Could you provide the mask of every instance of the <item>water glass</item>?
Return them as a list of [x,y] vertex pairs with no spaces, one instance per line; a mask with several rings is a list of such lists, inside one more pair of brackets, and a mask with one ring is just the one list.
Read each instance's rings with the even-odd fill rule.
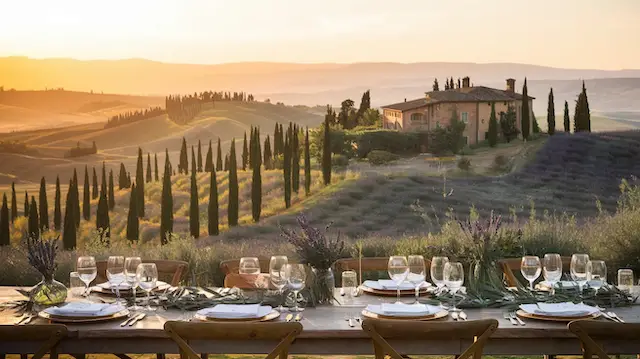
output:
[[572,279],[578,283],[579,290],[581,296],[582,294],[583,287],[587,280],[587,265],[589,261],[589,256],[586,254],[573,254],[571,260],[570,271]]
[[407,280],[414,285],[415,291],[415,303],[419,303],[419,291],[424,282],[426,277],[425,272],[425,268],[424,257],[421,255],[411,255],[407,257],[409,268],[409,273],[407,277]]
[[75,272],[70,272],[69,293],[72,297],[77,298],[78,298],[82,297],[85,290],[85,285],[81,279],[79,273],[74,271]]
[[452,311],[457,311],[455,297],[456,292],[461,288],[464,282],[464,271],[462,263],[458,262],[446,262],[444,270],[444,280],[445,284],[452,294],[453,302]]
[[600,288],[606,283],[606,278],[607,274],[605,262],[600,260],[590,260],[587,265],[587,277],[589,286],[595,289],[597,293]]
[[442,257],[434,256],[431,261],[430,274],[432,282],[436,285],[439,293],[444,286],[444,268],[446,263],[448,263],[448,257]]
[[158,277],[158,273],[157,268],[155,263],[142,263],[137,266],[136,274],[137,282],[141,289],[145,291],[147,295],[147,305],[145,309],[148,311],[154,311],[155,309],[150,306],[150,294],[152,290],[156,288]]
[[122,256],[111,256],[108,258],[106,274],[112,291],[113,291],[115,287],[116,298],[117,296],[116,302],[120,302],[120,287],[126,280],[124,266],[125,258]]
[[523,256],[521,262],[520,270],[522,275],[529,283],[530,290],[533,291],[534,289],[533,283],[534,283],[536,279],[540,276],[542,270],[541,267],[541,263],[539,257],[535,256]]
[[142,262],[141,257],[126,257],[124,265],[126,282],[130,285],[133,299],[133,305],[128,309],[135,310],[140,310],[143,308],[136,304],[136,297],[137,299],[136,291],[138,286],[137,279],[137,268]]
[[408,262],[407,258],[403,256],[390,256],[388,264],[388,273],[391,280],[396,284],[397,288],[397,301],[400,302],[400,285],[406,280],[409,273],[409,269]]
[[302,264],[287,264],[282,267],[282,271],[286,273],[284,275],[287,279],[289,288],[293,291],[294,297],[294,307],[290,310],[294,312],[299,312],[305,309],[298,306],[298,295],[300,291],[304,288],[306,279],[306,266]]
[[256,275],[260,274],[260,268],[259,259],[255,257],[241,257],[239,264],[239,274],[252,275]]
[[278,311],[282,312],[284,310],[284,306],[282,304],[284,301],[284,293],[283,289],[287,284],[287,272],[282,270],[284,266],[288,264],[288,258],[285,256],[272,256],[270,260],[269,268],[270,280],[273,286],[278,289],[279,293],[282,298],[282,302],[278,308]]
[[355,271],[350,270],[342,272],[342,290],[345,296],[345,301],[351,301],[353,297],[357,291],[357,275]]
[[97,268],[95,258],[92,256],[82,256],[77,259],[76,268],[80,278],[85,285],[85,290],[83,294],[85,296],[89,296],[89,286],[92,281],[96,278],[97,274]]
[[560,281],[562,274],[562,260],[560,255],[552,253],[553,254],[545,254],[544,258],[544,262],[543,273],[545,280],[549,285],[551,287],[550,294],[553,295],[555,294],[555,286],[558,281]]
[[624,291],[628,291],[630,292],[633,286],[634,280],[633,276],[633,271],[630,269],[619,269],[618,272],[618,285],[619,289]]

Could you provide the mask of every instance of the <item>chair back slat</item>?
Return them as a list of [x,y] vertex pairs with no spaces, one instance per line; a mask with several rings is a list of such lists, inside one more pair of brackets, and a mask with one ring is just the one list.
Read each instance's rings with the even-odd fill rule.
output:
[[34,325],[26,326],[4,325],[0,325],[0,348],[2,347],[1,342],[26,341],[35,341],[42,342],[41,346],[35,350],[32,359],[41,359],[46,353],[50,353],[51,358],[57,356],[55,350],[60,340],[64,338],[68,333],[66,326],[62,325],[50,324],[52,325]]
[[[189,266],[188,262],[173,260],[143,260],[143,263],[155,263],[158,270],[158,275],[160,280],[166,280],[171,286],[178,286],[188,276]],[[107,282],[106,272],[107,266],[107,261],[96,261],[97,273],[96,283]]]
[[[498,265],[503,272],[505,281],[508,286],[513,287],[517,287],[521,284],[517,278],[514,272],[520,272],[521,262],[522,258],[506,258],[498,261]],[[561,257],[563,269],[563,271],[568,271],[570,267],[571,261],[571,257]],[[542,266],[543,258],[540,258]]]
[[580,339],[583,349],[583,358],[590,358],[595,354],[601,359],[609,359],[608,355],[601,346],[597,344],[596,340],[603,339],[610,339],[636,341],[640,341],[640,323],[626,323],[604,322],[589,320],[579,320],[568,323],[568,329]]

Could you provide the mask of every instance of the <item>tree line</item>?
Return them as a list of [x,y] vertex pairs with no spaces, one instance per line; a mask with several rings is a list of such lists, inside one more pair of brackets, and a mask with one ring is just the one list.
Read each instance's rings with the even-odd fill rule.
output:
[[119,126],[143,120],[159,116],[165,114],[166,110],[159,107],[152,107],[143,110],[131,111],[112,116],[107,122],[104,127],[105,129]]
[[202,104],[211,102],[214,106],[216,101],[233,101],[250,102],[254,101],[254,96],[245,92],[205,91],[199,93],[195,92],[189,95],[170,95],[165,97],[165,109],[170,119],[177,123],[183,124],[187,123],[197,116],[202,109]]

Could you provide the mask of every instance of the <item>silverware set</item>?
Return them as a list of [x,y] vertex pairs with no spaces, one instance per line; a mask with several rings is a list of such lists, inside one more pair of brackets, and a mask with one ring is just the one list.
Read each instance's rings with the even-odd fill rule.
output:
[[468,317],[467,318],[467,314],[463,311],[458,311],[460,312],[454,311],[453,310],[450,314],[453,320],[456,321],[466,321]]
[[294,321],[295,322],[300,322],[302,319],[303,318],[301,314],[299,313],[294,316],[292,313],[290,313],[285,317],[285,321],[288,322]]
[[37,317],[37,315],[35,314],[28,314],[26,313],[22,315],[16,324],[17,325],[25,325],[27,324]]
[[504,319],[506,319],[510,321],[512,325],[519,325],[523,326],[526,324],[520,317],[519,318],[515,312],[505,312],[504,315]]
[[604,317],[615,322],[621,323],[625,323],[625,321],[615,313],[610,311],[609,312],[605,312],[603,311],[601,312]]
[[131,326],[145,318],[146,314],[144,313],[136,313],[138,314],[133,314],[128,317],[125,321],[120,324],[121,327],[130,326]]
[[344,319],[348,322],[348,324],[351,328],[356,327],[356,323],[360,323],[361,321],[360,315],[358,314],[356,315],[347,317],[347,318]]

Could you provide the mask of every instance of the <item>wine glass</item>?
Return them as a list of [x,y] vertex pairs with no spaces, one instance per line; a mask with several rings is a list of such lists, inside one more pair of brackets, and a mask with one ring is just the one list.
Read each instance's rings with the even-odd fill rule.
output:
[[597,293],[600,288],[606,283],[606,279],[607,273],[605,262],[600,260],[590,260],[587,264],[587,277],[589,286],[594,288]]
[[534,283],[536,279],[540,276],[541,272],[541,265],[539,257],[535,256],[523,256],[521,262],[520,270],[523,276],[529,283],[530,290],[533,291],[534,289],[533,283]]
[[142,263],[138,265],[136,270],[137,284],[147,293],[147,305],[145,309],[148,311],[154,311],[155,309],[150,306],[150,293],[156,286],[158,278],[158,273],[157,268],[155,263]]
[[117,297],[116,302],[118,303],[121,301],[120,296],[120,285],[126,280],[124,268],[124,264],[125,258],[122,256],[111,256],[108,258],[107,267],[106,273],[112,292],[115,287],[116,297]]
[[571,260],[570,271],[572,279],[577,282],[580,294],[582,298],[582,293],[583,287],[587,280],[587,265],[589,261],[589,256],[586,254],[573,254]]
[[453,304],[452,311],[457,311],[455,297],[456,292],[462,287],[464,280],[464,270],[461,262],[446,262],[444,269],[444,282],[447,287],[451,291],[453,300]]
[[125,270],[125,275],[126,281],[131,287],[132,294],[133,298],[133,305],[129,308],[132,310],[140,310],[143,308],[136,304],[136,292],[138,284],[137,283],[137,268],[142,262],[141,257],[127,257],[124,264]]
[[448,257],[434,256],[431,261],[430,272],[431,279],[434,284],[437,288],[437,292],[440,293],[444,286],[444,268],[445,264],[449,262]]
[[406,257],[402,256],[390,256],[388,264],[388,273],[392,281],[396,284],[397,288],[397,301],[400,302],[400,285],[406,280],[409,273],[408,261]]
[[553,295],[555,294],[555,286],[557,282],[561,279],[562,273],[562,264],[561,255],[552,253],[550,254],[545,254],[544,259],[544,264],[543,273],[545,280],[551,287],[550,294]]
[[357,272],[350,270],[346,270],[348,271],[343,271],[341,275],[342,279],[342,293],[345,297],[345,302],[351,302],[354,296],[357,292]]
[[279,307],[278,306],[278,311],[282,312],[284,310],[284,306],[282,304],[284,301],[284,295],[283,288],[286,286],[287,282],[286,272],[281,269],[288,264],[288,258],[285,256],[271,256],[269,267],[270,281],[278,290],[281,297],[282,301]]
[[243,274],[256,275],[260,273],[260,268],[259,259],[255,257],[241,257],[239,264],[239,274]]
[[306,275],[306,270],[304,265],[300,264],[287,264],[282,267],[282,271],[284,271],[284,275],[287,279],[288,285],[292,290],[294,294],[294,307],[290,310],[294,312],[299,312],[305,309],[298,306],[298,293],[303,289],[305,285]]
[[424,282],[426,277],[425,272],[425,268],[424,257],[421,255],[411,255],[406,259],[408,260],[409,272],[407,280],[415,286],[415,304],[419,303],[419,292],[420,288]]
[[76,270],[78,272],[80,279],[85,285],[85,289],[83,295],[88,296],[90,292],[89,287],[90,283],[96,278],[97,274],[97,270],[95,258],[92,256],[82,256],[77,259],[77,263]]

